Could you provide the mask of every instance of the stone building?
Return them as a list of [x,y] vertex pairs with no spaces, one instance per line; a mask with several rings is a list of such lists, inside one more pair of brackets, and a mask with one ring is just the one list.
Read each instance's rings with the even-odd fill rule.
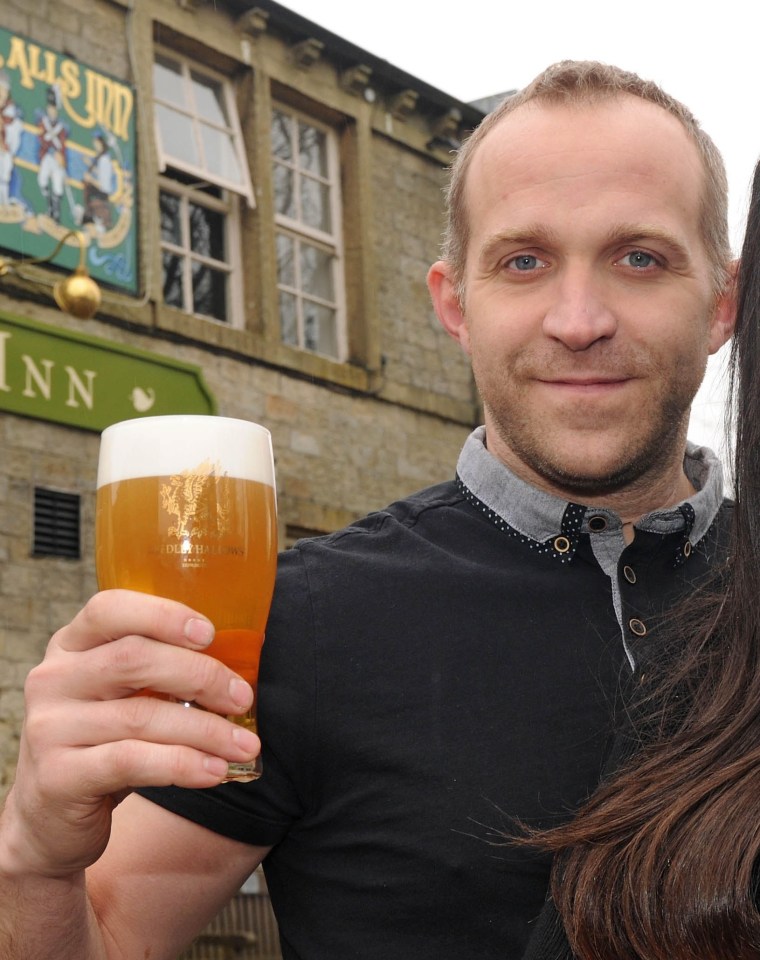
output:
[[[13,776],[26,672],[42,655],[48,638],[94,591],[94,490],[99,431],[110,422],[144,414],[200,411],[260,421],[271,430],[275,447],[282,547],[305,534],[325,532],[416,488],[451,476],[459,446],[480,415],[468,364],[436,322],[423,280],[441,242],[444,169],[461,138],[483,117],[480,110],[448,96],[269,0],[59,0],[4,0],[0,14],[0,326],[0,796]],[[58,309],[52,287],[78,266],[79,256],[103,293],[95,316],[81,318]]]

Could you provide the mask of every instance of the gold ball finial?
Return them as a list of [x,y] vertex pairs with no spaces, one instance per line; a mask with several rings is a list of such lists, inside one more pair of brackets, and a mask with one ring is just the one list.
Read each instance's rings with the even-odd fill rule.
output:
[[94,315],[101,303],[101,292],[96,282],[90,277],[85,268],[80,266],[69,276],[55,284],[53,292],[55,300],[60,309],[80,319],[89,319]]
[[24,267],[28,265],[38,265],[50,262],[69,239],[75,239],[79,246],[80,253],[78,266],[71,275],[55,284],[53,290],[54,298],[60,309],[80,319],[89,319],[94,315],[101,303],[101,292],[97,283],[90,277],[86,267],[86,241],[81,231],[69,230],[61,236],[52,252],[46,256],[16,260],[0,256],[0,279],[10,273],[24,277]]

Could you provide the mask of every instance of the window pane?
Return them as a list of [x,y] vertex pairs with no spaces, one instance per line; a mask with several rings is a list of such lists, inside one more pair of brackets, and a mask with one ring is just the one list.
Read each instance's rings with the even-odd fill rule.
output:
[[163,250],[162,258],[163,264],[163,299],[166,304],[180,309],[184,308],[182,288],[182,258]]
[[197,262],[192,263],[193,307],[194,312],[220,320],[226,320],[226,296],[227,274]]
[[181,245],[182,239],[180,213],[181,202],[179,196],[160,191],[160,206],[161,240],[176,245]]
[[330,356],[337,356],[336,318],[335,311],[321,305],[304,301],[303,305],[304,319],[304,348]]
[[305,176],[301,180],[301,203],[302,211],[301,222],[307,225],[321,230],[327,233],[331,232],[331,222],[329,200],[329,186]]
[[295,296],[281,291],[279,295],[279,299],[282,341],[287,344],[298,346],[297,314],[297,305]]
[[274,164],[274,184],[276,213],[296,219],[296,212],[294,190],[294,174],[292,170],[280,164]]
[[165,153],[196,166],[200,164],[197,146],[193,134],[192,122],[189,117],[178,113],[173,109],[157,103],[156,108],[158,122],[161,133],[161,145]]
[[300,168],[323,177],[327,177],[328,170],[327,163],[326,136],[324,132],[304,123],[299,123],[299,158]]
[[192,203],[191,202],[189,207],[190,225],[190,247],[195,252],[214,259],[222,261],[226,260],[225,241],[225,219],[223,214]]
[[294,255],[294,241],[289,237],[279,233],[276,238],[277,267],[278,279],[278,284],[294,287],[296,286]]
[[175,104],[181,107],[186,107],[185,98],[185,91],[182,78],[180,65],[162,56],[157,55],[154,64],[153,76],[154,84],[154,92],[157,97]]
[[243,180],[232,136],[210,127],[202,125],[200,128],[205,158],[204,168],[212,175],[239,185]]
[[291,135],[291,119],[279,111],[273,111],[271,133],[273,156],[286,161],[292,161]]
[[333,277],[332,265],[334,260],[330,254],[318,248],[301,242],[300,249],[301,291],[330,301],[334,300]]
[[334,134],[285,107],[273,109],[271,130],[273,161],[274,198],[279,230],[276,243],[282,342],[337,359],[341,356],[337,284],[342,283],[338,253],[340,222],[334,211],[339,203],[337,173],[333,166]]
[[191,72],[192,84],[195,101],[195,107],[197,115],[219,126],[230,127],[224,103],[222,88],[218,82],[195,72]]

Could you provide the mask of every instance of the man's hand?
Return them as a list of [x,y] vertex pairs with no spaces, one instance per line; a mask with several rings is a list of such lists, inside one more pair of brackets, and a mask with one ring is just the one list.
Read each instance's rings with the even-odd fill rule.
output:
[[[194,788],[215,787],[225,775],[228,761],[249,761],[260,751],[258,737],[218,715],[245,713],[253,699],[250,686],[213,657],[213,627],[205,618],[180,603],[129,591],[107,591],[94,596],[70,624],[52,636],[44,661],[29,674],[26,685],[26,711],[16,779],[0,820],[0,857],[5,872],[54,878],[72,877],[99,858],[108,841],[113,807],[134,787],[172,784]],[[146,689],[166,695],[167,699],[134,695]],[[207,710],[188,708],[168,698],[197,703]]]

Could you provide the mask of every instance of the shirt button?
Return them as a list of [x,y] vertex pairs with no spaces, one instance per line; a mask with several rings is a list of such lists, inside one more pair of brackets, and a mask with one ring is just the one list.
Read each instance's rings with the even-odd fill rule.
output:
[[606,529],[607,525],[607,521],[604,516],[595,515],[588,520],[589,529],[595,532],[600,532]]
[[692,551],[692,546],[691,542],[687,540],[683,547],[683,553],[684,557],[688,558]]
[[633,634],[640,637],[646,635],[647,631],[646,625],[640,620],[636,618],[634,618],[629,621],[629,628]]
[[563,536],[558,536],[554,541],[554,547],[557,552],[562,553],[567,553],[570,549],[570,542],[568,538]]
[[625,565],[623,569],[623,573],[626,580],[631,584],[635,584],[637,580],[635,572],[629,565]]

